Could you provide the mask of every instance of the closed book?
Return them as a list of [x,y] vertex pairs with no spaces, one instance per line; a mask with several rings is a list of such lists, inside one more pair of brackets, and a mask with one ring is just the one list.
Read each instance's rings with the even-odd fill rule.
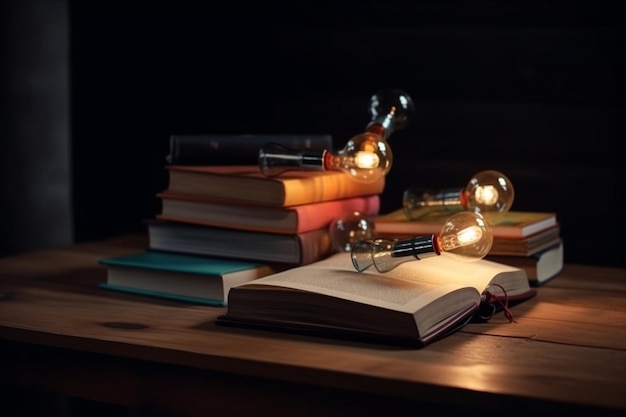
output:
[[[485,215],[485,218],[491,226],[494,238],[523,238],[558,225],[556,213],[548,212],[509,211],[504,213],[490,214]],[[389,213],[378,216],[373,219],[377,233],[388,235],[396,234],[405,235],[438,234],[445,222],[452,212],[440,211],[430,211],[415,221],[408,219],[403,209],[399,209]]]
[[379,273],[372,268],[362,272],[355,271],[349,253],[341,252],[316,263],[283,271],[233,287],[229,293],[227,311],[217,319],[217,324],[300,333],[310,335],[341,338],[355,338],[376,342],[424,346],[460,328],[476,314],[484,318],[481,307],[493,306],[492,301],[499,300],[506,304],[522,301],[535,295],[523,270],[507,265],[496,263],[482,259],[472,263],[460,262],[445,254],[419,261],[403,263],[388,273]]
[[487,255],[486,259],[520,268],[525,271],[532,286],[540,286],[547,282],[556,276],[562,271],[564,263],[564,246],[562,240],[557,244],[529,256],[491,255]]
[[271,274],[280,270],[267,264],[234,260],[146,251],[100,259],[99,262],[107,268],[107,280],[100,285],[102,288],[143,295],[209,305],[225,306],[228,292],[232,286]]
[[258,163],[259,150],[267,143],[276,143],[294,150],[316,150],[333,149],[332,135],[328,134],[175,134],[170,136],[170,151],[166,158],[167,164],[182,165],[245,165]]
[[495,237],[491,248],[489,254],[494,255],[529,256],[555,246],[561,242],[560,231],[560,226],[558,225],[522,238],[507,238]]
[[224,165],[216,166],[192,166],[168,165],[169,182],[166,191],[177,193],[202,195],[234,202],[240,202],[274,206],[293,206],[383,193],[385,183],[384,176],[374,182],[359,182],[343,171],[289,171],[275,177],[265,177],[257,165],[235,166]]
[[380,206],[380,198],[379,194],[284,207],[237,203],[190,194],[179,194],[167,192],[157,194],[161,201],[161,212],[156,215],[158,219],[253,231],[287,234],[296,234],[328,227],[333,220],[355,211],[369,217],[378,214]]
[[149,242],[149,249],[169,252],[211,256],[233,259],[249,260],[267,263],[278,263],[294,265],[304,265],[320,260],[327,256],[333,251],[328,227],[307,232],[291,235],[260,232],[214,227],[153,219],[147,221]]

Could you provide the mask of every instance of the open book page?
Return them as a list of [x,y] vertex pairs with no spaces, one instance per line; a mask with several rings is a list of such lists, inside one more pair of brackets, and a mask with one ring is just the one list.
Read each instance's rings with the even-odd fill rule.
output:
[[424,337],[440,329],[448,328],[462,317],[478,308],[481,296],[476,289],[459,282],[447,284],[433,280],[420,281],[413,278],[410,266],[398,268],[391,273],[383,274],[372,272],[359,273],[353,268],[349,253],[339,253],[318,262],[255,280],[241,287],[253,289],[249,291],[237,291],[237,286],[230,291],[228,315],[232,317],[249,317],[259,320],[275,320],[293,323],[312,323],[371,331],[391,335],[416,338]]
[[[404,264],[390,272],[383,274],[376,272],[374,268],[370,271],[359,273],[354,269],[349,253],[338,253],[318,262],[299,268],[292,269],[253,281],[255,285],[269,285],[301,290],[325,295],[412,314],[421,307],[446,294],[468,285],[458,280],[450,282],[434,277],[427,277],[416,265]],[[477,294],[469,298],[475,299],[479,294],[473,288],[471,292]]]
[[[284,324],[310,324],[348,328],[401,337],[418,338],[424,341],[447,330],[477,309],[481,301],[481,294],[496,274],[501,277],[509,276],[516,277],[528,287],[527,279],[522,270],[482,260],[471,264],[441,256],[420,261],[414,260],[404,263],[387,273],[379,273],[373,268],[364,272],[358,272],[354,269],[349,253],[338,253],[318,262],[274,274],[231,289],[227,316],[233,319],[244,319],[272,321]],[[500,284],[509,289],[509,284],[502,278]]]
[[349,253],[338,253],[323,260],[295,270],[289,270],[253,281],[257,284],[275,285],[328,295],[397,310],[411,312],[444,294],[463,287],[473,288],[476,293],[480,294],[492,283],[496,283],[505,288],[510,295],[528,292],[527,279],[524,272],[514,267],[484,260],[472,262],[461,262],[445,254],[424,260],[407,262],[386,273],[378,273],[373,267],[361,273],[355,271]]
[[[438,283],[445,282],[471,286],[481,293],[490,285],[497,284],[503,287],[509,297],[526,296],[531,290],[526,273],[519,268],[483,259],[465,262],[454,259],[449,253],[443,253],[439,256],[414,262],[420,264],[409,266],[413,279],[423,282]],[[407,267],[406,263],[398,268]],[[497,294],[497,290],[492,291]]]

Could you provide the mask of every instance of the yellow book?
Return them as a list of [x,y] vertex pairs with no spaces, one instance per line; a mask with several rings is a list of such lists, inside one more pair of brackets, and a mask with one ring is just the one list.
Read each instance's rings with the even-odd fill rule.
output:
[[[504,213],[491,214],[484,216],[492,227],[494,239],[502,238],[517,239],[522,239],[558,225],[556,212],[509,211]],[[375,217],[373,220],[377,234],[381,234],[387,236],[396,234],[401,236],[431,234],[438,234],[447,218],[454,213],[443,211],[425,210],[423,215],[416,220],[409,220],[405,214],[404,209],[399,209],[392,212]]]

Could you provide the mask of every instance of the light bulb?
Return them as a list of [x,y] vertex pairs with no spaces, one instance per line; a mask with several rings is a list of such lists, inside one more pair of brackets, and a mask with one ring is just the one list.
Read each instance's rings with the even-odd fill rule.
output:
[[384,89],[376,92],[370,99],[370,103],[369,112],[372,118],[366,129],[374,132],[374,129],[380,129],[379,131],[386,140],[395,131],[406,127],[414,116],[414,105],[410,96],[402,90],[396,89]]
[[409,122],[414,109],[412,100],[403,90],[382,90],[374,94],[370,100],[370,113],[372,118],[365,131],[350,138],[343,149],[335,153],[329,150],[316,151],[310,150],[291,150],[287,148],[270,142],[259,150],[259,166],[262,173],[266,176],[276,176],[291,170],[340,170],[346,172],[354,179],[360,182],[374,182],[385,176],[390,171],[393,160],[392,150],[386,140],[394,131],[405,127]]
[[409,219],[415,220],[435,210],[455,211],[466,210],[483,213],[501,213],[509,211],[514,201],[514,189],[512,183],[503,173],[493,170],[486,170],[475,174],[464,188],[447,188],[434,192],[415,187],[406,188],[403,195],[403,206],[406,214]]
[[439,239],[442,251],[449,254],[460,261],[474,261],[482,258],[488,254],[492,246],[493,240],[493,235],[491,226],[480,213],[467,211],[461,211],[450,216],[445,222],[440,232]]
[[331,242],[334,250],[341,252],[350,252],[356,243],[365,240],[372,240],[375,236],[375,227],[373,222],[359,211],[352,211],[339,218],[332,220],[329,227]]
[[294,151],[273,143],[267,144],[259,151],[259,165],[262,173],[267,176],[276,176],[293,169],[325,171],[332,170],[338,170],[346,172],[354,179],[360,182],[375,182],[388,173],[392,165],[393,158],[391,149],[385,140],[378,133],[364,132],[353,137],[349,140],[343,149],[335,153],[328,150],[316,151],[312,150]]
[[481,214],[467,211],[463,211],[454,214],[446,220],[439,235],[432,235],[418,236],[404,240],[377,239],[357,242],[353,247],[351,254],[352,262],[355,269],[361,272],[373,266],[381,273],[387,272],[408,261],[419,260],[440,255],[444,251],[459,261],[473,261],[481,259],[488,254],[493,242],[493,236],[491,227]]

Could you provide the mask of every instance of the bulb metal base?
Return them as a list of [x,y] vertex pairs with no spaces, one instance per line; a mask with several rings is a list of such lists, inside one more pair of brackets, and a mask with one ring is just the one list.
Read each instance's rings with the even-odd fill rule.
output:
[[437,239],[435,235],[427,235],[425,236],[417,236],[406,240],[398,241],[394,243],[390,252],[390,256],[395,258],[399,257],[414,256],[417,260],[440,255],[440,248]]
[[449,213],[464,210],[466,198],[462,189],[454,188],[445,188],[435,192],[430,191],[414,187],[410,187],[404,191],[403,198],[403,205],[407,217],[411,220],[416,220],[422,217],[430,214],[434,211],[440,211]]
[[324,165],[324,161],[327,150],[311,150],[293,151],[281,145],[273,143],[269,143],[260,149],[258,161],[261,172],[266,176],[270,177],[279,175],[284,172],[292,170],[314,170],[321,171],[325,170]]

